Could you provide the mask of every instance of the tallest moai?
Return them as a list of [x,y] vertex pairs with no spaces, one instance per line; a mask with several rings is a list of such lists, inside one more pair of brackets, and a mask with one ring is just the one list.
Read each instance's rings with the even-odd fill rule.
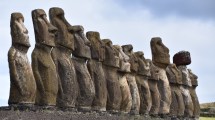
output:
[[166,69],[167,67],[170,63],[170,59],[169,50],[162,42],[161,38],[157,37],[153,38],[152,38],[150,43],[151,47],[152,57],[152,62],[155,66],[157,70],[158,87],[160,94],[160,108],[159,113],[162,117],[164,114],[164,116],[168,114],[170,110],[171,98],[171,92],[169,82],[166,73]]
[[37,9],[32,11],[32,16],[34,28],[36,43],[35,47],[32,53],[32,67],[37,86],[36,103],[37,105],[50,106],[56,105],[56,100],[58,89],[58,82],[56,68],[51,56],[51,52],[53,48],[55,45],[54,38],[55,40],[55,34],[57,30],[58,29],[51,24],[50,24],[46,17],[46,14],[44,10],[40,9]]

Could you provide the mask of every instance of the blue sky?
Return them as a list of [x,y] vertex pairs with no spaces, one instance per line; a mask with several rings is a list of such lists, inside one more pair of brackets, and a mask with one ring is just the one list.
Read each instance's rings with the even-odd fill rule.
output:
[[201,103],[208,102],[215,102],[215,91],[214,89],[215,81],[214,77],[215,73],[215,57],[214,53],[215,49],[214,45],[215,43],[215,0],[164,0],[160,1],[154,0],[77,0],[45,0],[47,1],[41,0],[28,1],[30,0],[15,1],[1,0],[0,3],[1,14],[0,23],[0,81],[0,106],[4,106],[7,105],[7,101],[9,94],[9,88],[10,84],[9,73],[7,58],[7,53],[11,45],[10,26],[10,16],[12,12],[21,12],[25,18],[25,25],[29,32],[30,42],[32,46],[28,52],[29,60],[35,43],[35,40],[31,15],[31,11],[38,8],[44,9],[47,14],[50,7],[60,7],[64,9],[66,18],[72,25],[84,25],[85,31],[96,31],[100,32],[101,38],[110,38],[114,44],[124,45],[125,44],[132,44],[134,47],[134,51],[143,51],[146,58],[151,58],[150,41],[152,37],[161,37],[165,45],[170,49],[171,60],[172,62],[172,56],[179,51],[184,50],[190,51],[192,59],[192,63],[188,66],[199,78],[199,84],[197,91],[198,96]]

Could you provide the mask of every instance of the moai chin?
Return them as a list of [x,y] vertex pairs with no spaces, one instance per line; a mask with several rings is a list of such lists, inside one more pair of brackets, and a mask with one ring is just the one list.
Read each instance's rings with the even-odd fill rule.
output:
[[123,45],[122,47],[125,54],[129,56],[130,60],[131,68],[131,73],[127,74],[127,76],[126,77],[130,88],[132,99],[132,105],[130,113],[133,114],[139,114],[140,106],[140,99],[139,92],[136,81],[135,76],[138,70],[138,60],[134,53],[133,52],[133,46],[129,44],[127,45]]
[[54,7],[49,9],[49,15],[51,24],[57,27],[58,29],[57,36],[55,40],[56,47],[53,49],[52,53],[52,57],[56,66],[56,68],[58,75],[58,79],[59,84],[58,87],[59,87],[57,99],[57,106],[64,109],[69,108],[73,108],[75,107],[77,96],[78,98],[79,89],[77,80],[74,66],[71,57],[72,52],[74,49],[74,39],[72,27],[67,21],[64,16],[64,10],[60,8]]
[[50,24],[46,17],[46,13],[41,9],[36,9],[32,11],[32,17],[34,28],[36,43],[35,47],[32,53],[32,67],[37,86],[36,103],[36,105],[47,106],[52,106],[56,105],[56,101],[58,90],[58,81],[56,68],[52,58],[51,55],[52,50],[55,45],[54,38],[55,40],[55,34],[57,30],[58,29],[51,24]]
[[158,87],[160,95],[160,107],[159,114],[162,116],[160,117],[164,117],[169,113],[171,101],[171,92],[168,79],[166,75],[166,68],[170,63],[170,59],[169,50],[162,42],[161,38],[157,37],[153,37],[155,38],[152,38],[150,43],[151,47],[152,57],[152,61],[158,71]]
[[114,45],[114,47],[118,53],[119,55],[119,62],[118,77],[120,85],[121,92],[122,96],[122,100],[120,108],[120,111],[125,113],[129,113],[131,109],[132,103],[132,99],[130,89],[128,84],[127,79],[126,77],[129,72],[130,72],[130,68],[129,57],[123,52],[122,47],[118,45]]
[[104,45],[100,38],[100,36],[99,32],[92,31],[88,31],[86,34],[87,39],[90,41],[91,47],[90,45],[91,55],[91,59],[87,62],[87,66],[92,79],[94,83],[95,89],[95,95],[94,99],[92,103],[92,110],[99,111],[106,111],[107,95],[107,89],[106,82],[103,69],[102,67],[102,63],[104,59],[105,51]]
[[28,31],[24,25],[24,18],[22,14],[17,12],[11,14],[11,18],[10,25],[11,29],[12,45],[8,53],[8,59],[10,74],[10,93],[8,103],[10,106],[17,105],[32,105],[35,103],[36,91],[36,83],[33,74],[31,66],[27,56],[27,52],[30,46],[29,40]]
[[184,113],[184,117],[189,118],[193,116],[193,110],[194,108],[192,100],[189,89],[191,89],[192,85],[188,70],[186,65],[188,65],[192,62],[188,62],[191,61],[190,53],[187,51],[181,51],[177,53],[173,56],[173,61],[176,65],[177,67],[180,71],[182,76],[182,85],[180,89],[181,89],[184,102],[185,108]]
[[138,70],[136,75],[136,79],[137,83],[140,96],[140,114],[148,115],[152,105],[152,102],[150,90],[148,82],[148,78],[151,76],[150,71],[150,67],[149,63],[144,57],[144,53],[141,51],[137,51],[139,52],[135,52],[135,55],[138,59]]
[[76,26],[72,26],[74,32],[73,32],[75,43],[74,42],[75,48],[73,52],[72,51],[73,56],[72,58],[75,68],[76,72],[77,80],[79,84],[79,95],[77,101],[77,105],[79,110],[82,111],[89,111],[91,110],[91,106],[95,96],[95,87],[92,79],[88,70],[86,62],[91,59],[90,42],[86,37],[84,33],[84,29],[82,26],[78,26],[78,25]]
[[170,111],[169,115],[173,118],[174,117],[179,117],[177,118],[183,117],[184,113],[184,109],[185,109],[182,93],[180,89],[181,85],[181,82],[182,76],[180,72],[176,66],[175,64],[170,64],[166,69],[167,76],[170,84],[171,89],[172,103],[171,101]]
[[117,72],[118,72],[119,66],[119,55],[115,48],[113,47],[112,42],[111,40],[107,39],[103,39],[102,42],[104,43],[105,47],[105,59],[103,63],[103,69],[105,74],[105,78],[107,83],[108,96],[107,103],[107,110],[111,112],[118,112],[120,109],[122,99],[121,88],[120,90],[120,85]]
[[197,76],[193,73],[191,69],[188,69],[189,75],[191,80],[192,86],[189,91],[190,91],[191,99],[192,97],[193,107],[194,107],[193,110],[193,118],[199,119],[200,115],[200,106],[197,94],[196,93],[196,88],[198,85],[198,80],[197,82],[198,77],[199,76]]

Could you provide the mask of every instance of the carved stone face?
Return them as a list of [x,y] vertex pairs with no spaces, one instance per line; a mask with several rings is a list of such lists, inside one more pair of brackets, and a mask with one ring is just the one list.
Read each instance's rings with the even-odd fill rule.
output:
[[123,45],[122,48],[124,53],[129,56],[130,59],[131,69],[132,72],[137,72],[138,70],[138,59],[133,52],[133,46],[129,44],[130,45]]
[[193,86],[198,86],[198,79],[197,81],[198,77],[198,76],[193,73],[191,69],[188,69],[189,74],[191,81],[191,82]]
[[57,28],[55,27],[51,24],[49,22],[46,17],[46,14],[44,10],[40,9],[36,9],[32,11],[32,16],[34,28],[35,36],[37,45],[38,44],[42,44],[53,47],[55,46],[55,41],[54,43],[55,37],[55,35],[57,31]]
[[104,64],[108,66],[117,67],[118,69],[119,65],[119,54],[115,48],[113,47],[112,42],[111,40],[107,39],[103,39],[102,42],[104,42],[105,46],[105,59],[103,63]]
[[170,59],[169,50],[162,42],[161,38],[157,37],[153,38],[152,38],[150,43],[151,47],[152,55],[152,60],[155,65],[162,68],[166,68],[170,63]]
[[63,9],[55,7],[51,8],[50,8],[49,12],[49,16],[51,24],[58,28],[56,43],[57,44],[58,44],[67,48],[68,48],[72,50],[74,50],[74,37],[72,33],[73,33],[72,28],[72,27],[67,21],[64,16],[64,12]]
[[150,67],[149,63],[145,60],[144,55],[145,54],[141,51],[136,52],[134,53],[135,55],[138,59],[138,74],[148,76],[152,75],[150,73]]
[[180,71],[178,69],[175,64],[171,64],[166,68],[168,69],[166,69],[169,82],[172,83],[182,84],[182,75]]
[[122,47],[118,45],[114,45],[114,47],[118,53],[119,55],[119,65],[120,69],[117,71],[124,72],[130,72],[130,68],[131,64],[129,62],[129,57],[123,52]]
[[11,31],[12,41],[13,45],[16,44],[25,45],[23,46],[30,47],[28,32],[28,31],[24,25],[24,18],[22,14],[20,13],[12,13],[11,15],[11,19],[10,23]]
[[101,41],[99,32],[90,31],[86,33],[87,39],[90,41],[91,45],[91,58],[94,59],[101,61],[103,61],[105,58],[105,46],[103,42]]
[[75,39],[74,38],[75,42],[75,48],[73,52],[73,55],[76,57],[84,58],[85,59],[89,59],[91,58],[91,54],[90,47],[91,46],[90,42],[86,37],[84,33],[84,29],[83,26],[78,25],[76,26],[72,26],[72,28],[74,32],[73,34]]

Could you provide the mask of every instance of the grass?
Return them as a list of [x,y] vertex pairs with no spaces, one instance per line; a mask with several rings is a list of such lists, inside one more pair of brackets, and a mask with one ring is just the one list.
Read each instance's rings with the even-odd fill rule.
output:
[[200,117],[200,120],[215,120],[215,117]]

